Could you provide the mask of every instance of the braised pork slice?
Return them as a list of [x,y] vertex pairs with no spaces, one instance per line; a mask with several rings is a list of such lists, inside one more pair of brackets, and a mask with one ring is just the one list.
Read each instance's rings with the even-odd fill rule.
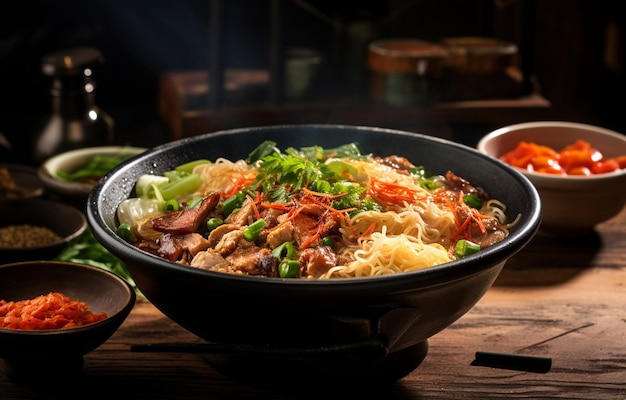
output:
[[224,257],[225,257],[232,253],[239,247],[246,244],[251,244],[243,239],[243,229],[237,229],[228,232],[223,235],[215,246],[212,246],[215,250],[217,252]]
[[[175,261],[185,258],[191,259],[199,252],[208,249],[208,240],[198,233],[191,233],[179,235],[174,235],[166,232],[159,240],[159,247],[157,251],[158,255],[168,260]],[[187,257],[183,257],[184,254]]]
[[210,211],[216,207],[220,198],[219,193],[213,193],[203,199],[201,203],[196,207],[167,213],[152,220],[152,228],[157,231],[166,233],[177,234],[185,234],[195,232],[206,218]]
[[234,231],[240,230],[241,226],[234,224],[223,224],[211,231],[208,237],[210,247],[215,248],[225,235]]
[[259,275],[271,277],[278,277],[278,260],[272,255],[270,250],[266,248],[261,248],[257,246],[250,246],[245,248],[239,247],[231,254],[225,258],[229,263],[231,269],[235,272],[239,272],[250,275]]
[[212,249],[207,249],[206,251],[202,251],[196,254],[190,263],[191,266],[202,269],[215,271],[220,272],[228,272],[228,268],[229,264],[219,253]]
[[307,248],[301,251],[299,260],[303,269],[306,273],[306,275],[318,278],[325,273],[331,268],[337,265],[337,254],[328,246],[319,246],[315,247]]
[[266,238],[266,242],[271,248],[275,248],[286,242],[290,242],[293,241],[293,224],[289,221],[280,225],[269,231]]
[[225,218],[224,222],[228,224],[240,225],[248,225],[253,219],[255,215],[255,210],[253,202],[247,198],[239,209],[235,211]]

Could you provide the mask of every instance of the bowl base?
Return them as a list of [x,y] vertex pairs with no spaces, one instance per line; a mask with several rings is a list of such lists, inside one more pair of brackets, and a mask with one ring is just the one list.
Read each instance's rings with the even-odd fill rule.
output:
[[66,381],[68,377],[80,376],[84,370],[84,360],[82,356],[75,356],[77,357],[55,358],[52,362],[49,358],[43,359],[4,359],[4,369],[7,376],[12,382],[30,386],[37,386],[42,385],[46,386],[51,382],[61,382]]
[[311,383],[311,379],[319,383],[323,382],[330,385],[341,384],[348,384],[354,389],[353,383],[357,381],[370,387],[390,384],[406,376],[418,367],[427,355],[429,342],[425,340],[407,348],[392,352],[380,357],[372,358],[366,355],[353,354],[349,355],[323,354],[316,352],[309,354],[299,354],[291,356],[266,354],[261,355],[257,353],[251,354],[240,353],[232,354],[203,354],[204,359],[214,368],[223,375],[246,382],[264,386],[278,385],[281,387],[302,385],[303,380]]

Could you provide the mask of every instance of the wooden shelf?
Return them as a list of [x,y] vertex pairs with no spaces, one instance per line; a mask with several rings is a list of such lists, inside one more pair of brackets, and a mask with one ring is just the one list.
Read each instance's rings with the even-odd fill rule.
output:
[[372,101],[366,93],[332,93],[320,94],[308,100],[271,104],[267,101],[267,85],[269,74],[263,71],[231,71],[226,74],[223,106],[217,109],[209,108],[209,84],[206,72],[175,72],[161,76],[159,107],[160,115],[168,127],[171,138],[176,139],[220,130],[251,126],[290,124],[323,124],[327,123],[374,126],[422,132],[444,137],[455,135],[450,130],[458,126],[466,127],[466,131],[473,126],[481,127],[499,126],[521,121],[547,118],[550,102],[537,93],[520,98],[479,100],[439,103],[426,107],[404,106],[393,106]]

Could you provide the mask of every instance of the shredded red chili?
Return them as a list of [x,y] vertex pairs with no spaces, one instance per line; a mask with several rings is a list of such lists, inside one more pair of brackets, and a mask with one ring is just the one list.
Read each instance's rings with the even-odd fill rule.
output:
[[0,328],[30,330],[41,330],[60,329],[77,327],[97,322],[107,318],[106,312],[94,313],[89,310],[87,303],[77,300],[73,300],[60,292],[51,292],[31,299],[15,301],[0,300]]

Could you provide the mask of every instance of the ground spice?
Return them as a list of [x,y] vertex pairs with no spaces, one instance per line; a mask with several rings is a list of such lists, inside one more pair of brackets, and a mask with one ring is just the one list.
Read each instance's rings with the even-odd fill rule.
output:
[[11,225],[0,228],[0,248],[31,248],[43,246],[62,240],[63,238],[49,228],[27,224],[21,224],[17,225]]
[[106,312],[94,313],[89,310],[87,303],[77,300],[73,300],[60,292],[52,292],[30,299],[15,301],[0,300],[0,328],[30,330],[43,330],[72,328],[94,323],[107,318]]

